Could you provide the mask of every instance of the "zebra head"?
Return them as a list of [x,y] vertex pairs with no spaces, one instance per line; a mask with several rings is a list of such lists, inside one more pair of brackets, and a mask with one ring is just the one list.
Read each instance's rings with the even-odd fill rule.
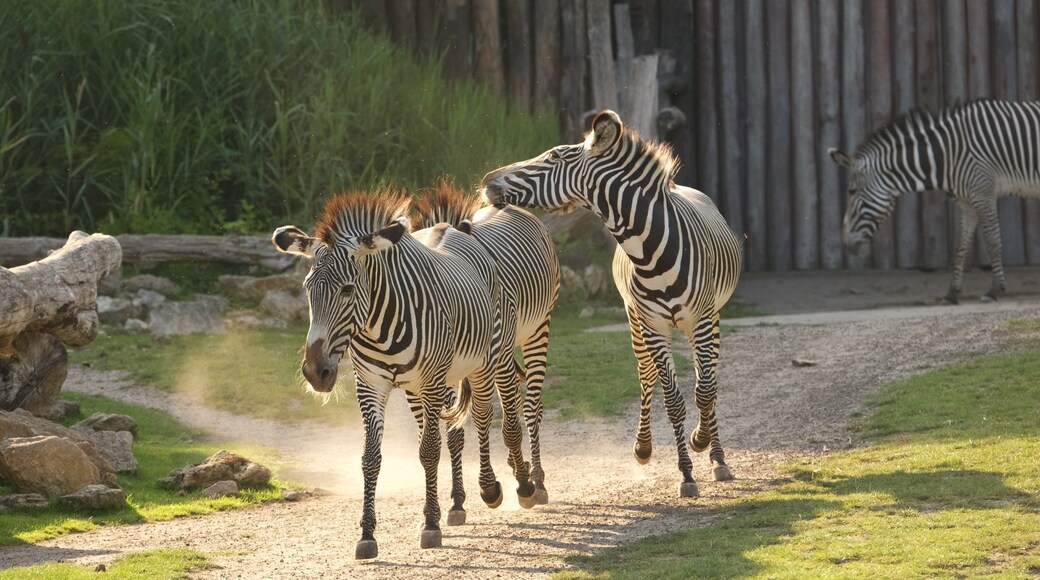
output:
[[304,281],[309,307],[310,322],[302,366],[302,373],[313,389],[319,392],[330,392],[335,385],[339,363],[354,337],[362,330],[369,308],[369,290],[367,276],[362,265],[367,256],[388,249],[398,242],[407,231],[407,218],[402,217],[384,228],[368,235],[339,237],[332,245],[316,237],[311,237],[295,226],[279,227],[273,234],[272,241],[279,251],[312,259],[312,266]]
[[882,221],[891,214],[894,208],[896,195],[892,190],[888,180],[881,175],[874,165],[856,155],[851,157],[832,147],[828,152],[833,161],[840,166],[849,170],[846,209],[843,220],[842,237],[843,243],[847,251],[856,252],[865,246],[872,238]]
[[578,207],[591,208],[592,175],[597,165],[611,162],[611,152],[620,140],[623,128],[620,118],[611,110],[599,112],[592,124],[592,128],[582,143],[557,146],[531,159],[503,167],[488,173],[482,180],[485,196],[493,205],[508,204],[529,207],[537,207],[553,211],[568,211]]

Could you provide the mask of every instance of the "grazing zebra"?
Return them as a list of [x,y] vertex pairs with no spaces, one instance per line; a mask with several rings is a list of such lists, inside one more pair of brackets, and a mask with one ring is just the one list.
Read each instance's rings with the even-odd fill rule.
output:
[[560,284],[560,267],[551,235],[540,220],[525,210],[514,207],[488,207],[482,198],[467,196],[443,181],[436,189],[417,199],[414,205],[416,216],[412,223],[415,228],[428,227],[442,221],[461,228],[464,222],[469,224],[468,230],[496,261],[504,292],[513,297],[517,306],[515,345],[521,348],[524,366],[516,365],[516,381],[525,381],[524,415],[529,434],[531,450],[531,476],[536,488],[535,502],[541,504],[548,503],[548,493],[544,485],[544,472],[541,464],[539,431],[542,417],[541,390],[544,382],[551,312],[557,302]]
[[484,177],[485,196],[492,202],[559,210],[583,207],[599,215],[619,244],[613,267],[614,281],[626,305],[641,386],[641,411],[634,452],[639,463],[648,461],[652,452],[649,413],[652,388],[661,379],[667,414],[672,423],[683,480],[679,496],[690,497],[698,495],[684,434],[685,405],[677,384],[671,349],[673,328],[684,332],[695,353],[697,374],[695,397],[700,416],[698,426],[688,443],[698,453],[709,447],[715,480],[732,479],[718,435],[715,410],[717,385],[716,370],[719,351],[719,312],[736,287],[741,267],[741,245],[707,195],[672,182],[678,163],[667,146],[652,143],[625,129],[616,112],[604,110],[595,117],[592,129],[582,143],[556,147],[534,158],[495,170]]
[[[399,386],[422,406],[419,456],[425,472],[426,490],[421,548],[441,546],[440,509],[437,497],[437,471],[440,454],[439,424],[448,384],[460,383],[459,403],[446,415],[456,428],[471,414],[479,430],[489,431],[492,394],[511,378],[511,348],[505,347],[502,317],[502,294],[492,258],[469,236],[445,225],[425,232],[421,241],[409,233],[405,217],[408,201],[401,196],[383,192],[377,195],[349,194],[332,197],[319,218],[314,238],[292,225],[277,229],[271,239],[280,251],[314,259],[304,283],[311,313],[302,372],[315,391],[328,392],[334,387],[341,358],[348,352],[352,363],[365,433],[362,467],[364,484],[362,535],[354,553],[359,559],[376,557],[374,495],[382,458],[380,450],[386,402],[392,389]],[[519,417],[513,412],[513,443],[509,449],[521,497],[531,498],[534,492],[520,446]],[[481,452],[481,494],[490,503],[501,502],[501,490],[483,448]],[[374,223],[388,219],[391,224],[375,231]]]
[[883,219],[892,213],[896,198],[903,192],[945,190],[960,209],[960,240],[955,256],[953,280],[945,300],[957,304],[962,285],[964,265],[977,225],[981,226],[992,267],[993,282],[982,300],[995,300],[1006,289],[997,208],[997,197],[1008,195],[1040,196],[1040,102],[1013,102],[984,100],[943,110],[936,114],[921,110],[910,111],[867,138],[851,156],[832,148],[828,151],[835,162],[849,170],[847,207],[843,224],[843,238],[846,248],[851,251],[870,240]]

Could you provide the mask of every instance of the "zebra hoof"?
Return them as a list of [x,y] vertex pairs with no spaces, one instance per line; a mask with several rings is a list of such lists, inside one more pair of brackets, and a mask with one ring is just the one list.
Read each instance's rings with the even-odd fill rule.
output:
[[734,479],[734,475],[728,466],[724,464],[716,464],[712,470],[713,477],[715,481],[729,481]]
[[955,305],[959,304],[959,294],[949,293],[942,299],[942,303],[951,305]]
[[361,560],[368,559],[372,559],[378,557],[378,548],[376,540],[362,540],[357,543],[355,553],[355,559]]
[[692,481],[688,482],[684,482],[679,485],[679,498],[695,498],[699,496],[699,491],[696,483]]
[[981,302],[986,303],[994,303],[998,301],[997,296],[991,292],[988,292],[981,297]]
[[696,434],[690,436],[688,443],[692,451],[699,453],[705,451],[708,447],[710,443],[710,439],[706,439],[702,442],[698,441]]
[[518,501],[520,506],[524,509],[531,509],[538,504],[535,495],[537,494],[533,493],[526,497],[518,494]]
[[465,510],[460,509],[456,510],[452,509],[448,513],[446,522],[448,526],[459,526],[465,524],[466,520],[466,514]]
[[442,534],[440,529],[434,529],[430,530],[421,530],[420,546],[422,549],[437,548],[442,547]]
[[634,446],[634,455],[638,464],[645,465],[650,461],[652,453],[652,445],[648,443],[645,447],[641,447],[638,443]]
[[548,504],[548,493],[546,489],[542,486],[538,484],[534,493],[534,503],[537,505],[544,505]]
[[503,498],[503,494],[501,484],[496,481],[493,486],[485,489],[482,488],[480,493],[482,501],[489,507],[493,509],[498,507],[501,505]]

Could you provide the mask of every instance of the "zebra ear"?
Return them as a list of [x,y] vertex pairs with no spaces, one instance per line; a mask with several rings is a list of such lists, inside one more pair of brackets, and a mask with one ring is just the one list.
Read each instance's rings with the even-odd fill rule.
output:
[[384,250],[393,246],[408,232],[408,227],[409,221],[407,217],[400,217],[387,226],[375,232],[357,238],[357,242],[358,246],[356,252],[357,257]]
[[619,116],[613,111],[608,109],[600,112],[594,119],[592,123],[592,130],[589,136],[591,140],[589,147],[591,154],[595,156],[600,155],[614,147],[620,139],[623,129],[623,125]]
[[309,258],[313,258],[315,246],[324,243],[313,237],[307,236],[305,232],[298,227],[290,225],[277,228],[272,235],[272,243],[280,252]]
[[829,148],[828,153],[834,162],[840,166],[852,169],[853,165],[851,159],[843,152],[835,148]]

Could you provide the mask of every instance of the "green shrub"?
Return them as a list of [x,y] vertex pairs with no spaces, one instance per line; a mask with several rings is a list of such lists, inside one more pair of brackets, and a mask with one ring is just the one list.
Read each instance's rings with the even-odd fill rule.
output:
[[472,83],[451,87],[442,80],[436,60],[420,63],[382,37],[364,30],[355,14],[330,15],[318,3],[293,0],[255,0],[247,2],[198,2],[194,0],[40,0],[0,3],[0,185],[0,235],[65,235],[74,228],[111,233],[255,233],[287,220],[308,222],[329,193],[390,183],[412,188],[430,185],[442,174],[468,184],[495,166],[529,156],[559,141],[556,122],[513,113]]

